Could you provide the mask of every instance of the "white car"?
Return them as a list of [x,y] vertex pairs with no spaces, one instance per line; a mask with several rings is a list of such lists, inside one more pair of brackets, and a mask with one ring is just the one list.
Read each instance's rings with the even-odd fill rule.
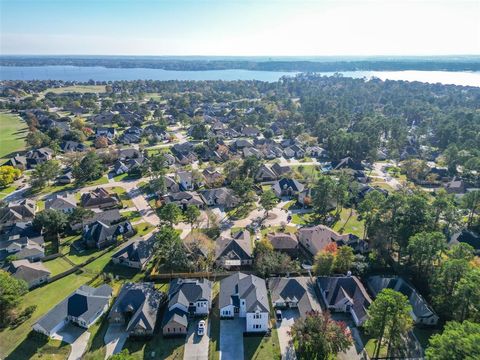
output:
[[198,336],[203,336],[205,333],[206,324],[205,320],[200,320],[198,324],[197,333]]

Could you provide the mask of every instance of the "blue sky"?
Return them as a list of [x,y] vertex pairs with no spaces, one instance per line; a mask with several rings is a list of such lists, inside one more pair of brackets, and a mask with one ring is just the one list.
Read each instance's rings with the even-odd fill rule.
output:
[[79,54],[132,55],[306,55],[421,55],[480,54],[480,0],[446,0],[440,1],[422,0],[379,0],[375,1],[355,0],[345,1],[301,0],[53,0],[0,0],[0,54]]

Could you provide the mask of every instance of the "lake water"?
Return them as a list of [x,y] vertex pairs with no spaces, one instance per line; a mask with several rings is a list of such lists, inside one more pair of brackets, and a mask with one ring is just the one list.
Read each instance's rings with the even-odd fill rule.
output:
[[[273,72],[267,71],[231,70],[189,71],[175,71],[159,69],[137,68],[115,68],[93,67],[59,66],[30,66],[26,67],[6,66],[0,66],[0,80],[44,80],[87,81],[92,79],[96,81],[135,80],[141,79],[162,80],[258,80],[270,82],[276,81],[283,76],[292,76],[296,73],[288,72]],[[480,72],[419,71],[349,71],[341,73],[346,77],[361,78],[377,77],[383,80],[387,79],[395,80],[418,81],[432,83],[450,84],[480,87]],[[319,73],[329,76],[335,73]]]

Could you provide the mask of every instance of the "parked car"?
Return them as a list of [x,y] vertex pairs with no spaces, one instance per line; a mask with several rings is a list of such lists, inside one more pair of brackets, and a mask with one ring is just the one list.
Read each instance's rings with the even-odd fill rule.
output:
[[282,314],[281,310],[276,310],[276,318],[277,322],[281,322],[282,320]]
[[197,332],[198,336],[203,336],[205,333],[206,324],[205,320],[200,320],[198,324]]

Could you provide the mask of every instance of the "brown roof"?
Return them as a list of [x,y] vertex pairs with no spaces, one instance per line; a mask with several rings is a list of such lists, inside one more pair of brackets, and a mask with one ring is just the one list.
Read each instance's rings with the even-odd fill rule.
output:
[[293,249],[297,248],[298,244],[298,240],[296,236],[297,235],[286,233],[270,233],[266,235],[268,239],[274,248],[274,249],[283,250]]

